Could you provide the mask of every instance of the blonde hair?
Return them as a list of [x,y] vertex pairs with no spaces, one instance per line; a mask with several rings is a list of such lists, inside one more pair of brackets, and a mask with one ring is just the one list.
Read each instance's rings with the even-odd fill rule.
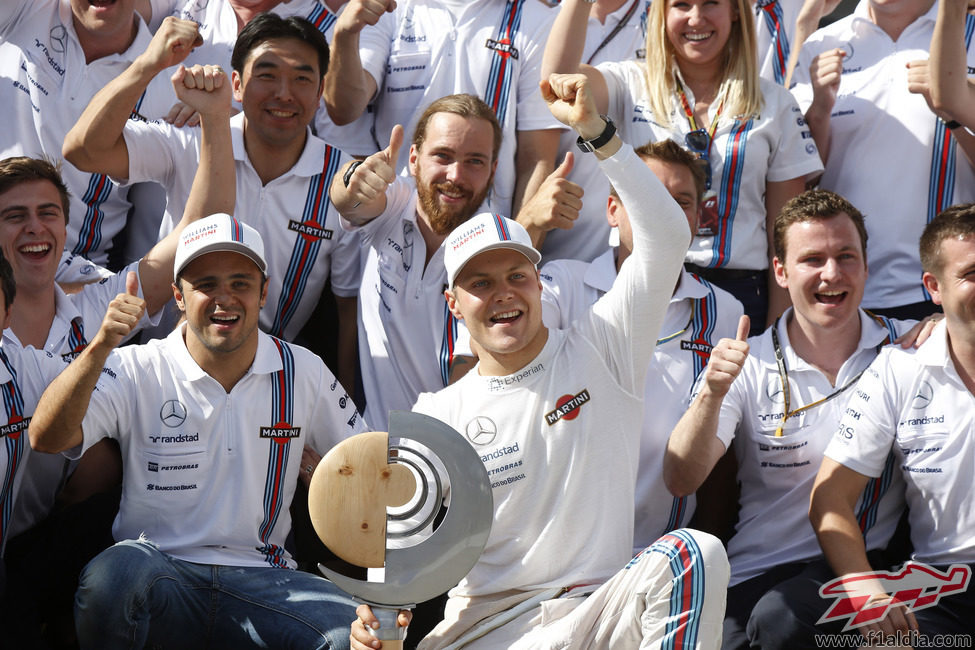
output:
[[[763,105],[757,62],[755,26],[748,0],[729,0],[737,11],[738,17],[733,23],[724,54],[723,79],[719,93],[724,96],[722,114],[730,117],[747,119],[759,114]],[[671,102],[676,92],[676,81],[672,68],[675,51],[666,34],[666,14],[669,7],[669,0],[659,0],[651,3],[648,13],[646,40],[646,77],[649,105],[657,122],[666,127],[670,127]]]

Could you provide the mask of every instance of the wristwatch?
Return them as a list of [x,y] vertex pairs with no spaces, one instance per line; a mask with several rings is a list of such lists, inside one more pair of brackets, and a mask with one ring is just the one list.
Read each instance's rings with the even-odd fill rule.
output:
[[584,152],[593,152],[607,144],[613,137],[616,133],[616,126],[610,118],[604,115],[599,115],[605,122],[605,127],[601,133],[596,137],[590,140],[584,140],[580,135],[576,141],[577,146]]

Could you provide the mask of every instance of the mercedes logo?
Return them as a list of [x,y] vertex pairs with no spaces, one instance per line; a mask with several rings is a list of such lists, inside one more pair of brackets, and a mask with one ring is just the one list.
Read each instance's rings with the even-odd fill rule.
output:
[[916,393],[911,403],[911,408],[915,410],[919,410],[928,406],[933,396],[933,390],[930,384],[926,381],[923,381],[917,386]]
[[766,395],[770,402],[775,403],[784,402],[782,395],[783,391],[781,378],[777,375],[769,375],[766,385]]
[[54,51],[62,54],[66,52],[66,43],[67,35],[66,28],[61,23],[52,28],[49,35],[50,37],[50,43]]
[[476,445],[487,445],[493,443],[497,435],[497,427],[493,420],[485,416],[477,416],[469,422],[466,428],[466,435],[471,442]]
[[162,406],[160,412],[160,418],[164,425],[171,428],[176,428],[183,424],[187,416],[187,411],[185,406],[178,400],[173,399],[165,402]]

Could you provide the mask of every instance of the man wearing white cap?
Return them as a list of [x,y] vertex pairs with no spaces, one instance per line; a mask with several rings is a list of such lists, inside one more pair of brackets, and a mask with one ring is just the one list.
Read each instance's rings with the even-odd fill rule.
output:
[[327,580],[299,571],[283,544],[291,526],[289,509],[299,472],[311,475],[311,467],[301,468],[303,444],[322,454],[340,440],[363,429],[362,421],[325,364],[312,352],[267,335],[258,329],[259,312],[268,295],[264,246],[258,231],[223,213],[198,221],[182,233],[175,258],[174,297],[187,322],[165,339],[114,350],[141,315],[145,302],[129,293],[117,296],[92,344],[49,386],[36,410],[30,433],[34,449],[78,453],[105,436],[119,441],[124,465],[123,501],[112,531],[119,543],[100,554],[84,569],[76,599],[76,625],[81,646],[102,648],[151,646],[196,647],[216,642],[227,647],[271,647],[275,648],[344,647],[352,601]]
[[[643,385],[655,340],[645,332],[658,332],[679,272],[690,232],[685,217],[662,184],[597,113],[584,75],[552,75],[541,87],[554,115],[580,133],[579,145],[599,158],[600,166],[631,210],[633,253],[611,289],[567,330],[548,329],[542,323],[541,286],[536,266],[540,257],[523,227],[498,215],[482,214],[456,228],[446,239],[444,260],[449,286],[445,293],[451,312],[464,321],[479,352],[479,364],[459,381],[435,394],[422,394],[413,409],[446,421],[467,437],[482,458],[492,482],[495,521],[480,561],[450,594],[444,619],[419,647],[511,648],[638,648],[660,641],[679,647],[718,647],[728,566],[720,541],[706,534],[684,530],[672,531],[632,560],[634,488],[639,454]],[[353,626],[353,648],[373,648],[365,624],[375,625],[371,612],[363,605]]]

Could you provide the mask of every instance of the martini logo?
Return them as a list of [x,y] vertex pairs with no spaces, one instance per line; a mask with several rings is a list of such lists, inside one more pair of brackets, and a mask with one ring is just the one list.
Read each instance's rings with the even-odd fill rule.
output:
[[19,438],[20,433],[27,429],[31,420],[30,417],[21,419],[18,415],[11,418],[12,421],[6,424],[0,426],[0,437],[6,437],[8,436],[14,439]]
[[271,427],[264,426],[260,427],[260,438],[273,439],[280,444],[287,442],[291,439],[301,437],[301,427],[291,427],[287,422],[280,422]]
[[578,416],[581,406],[591,399],[587,389],[583,389],[581,392],[575,395],[564,395],[557,400],[556,405],[556,409],[546,414],[545,418],[548,425],[551,426],[562,419],[572,421]]
[[714,347],[705,341],[694,341],[680,340],[681,350],[685,350],[709,355]]
[[[966,591],[971,577],[971,568],[963,564],[952,564],[945,573],[925,564],[909,562],[899,571],[893,572],[884,571],[850,574],[833,580],[823,585],[818,592],[823,599],[837,599],[816,624],[846,620],[843,632],[881,621],[891,608],[901,606],[912,612],[936,605],[942,597]],[[869,602],[872,596],[876,595],[877,584],[889,597]]]
[[322,228],[314,221],[300,222],[290,219],[288,227],[290,231],[296,232],[306,240],[310,242],[322,239],[331,240],[333,236],[333,230]]
[[509,38],[504,38],[500,40],[487,39],[485,46],[489,49],[495,50],[505,57],[509,56],[517,60],[519,57],[519,53],[518,49],[514,47]]

